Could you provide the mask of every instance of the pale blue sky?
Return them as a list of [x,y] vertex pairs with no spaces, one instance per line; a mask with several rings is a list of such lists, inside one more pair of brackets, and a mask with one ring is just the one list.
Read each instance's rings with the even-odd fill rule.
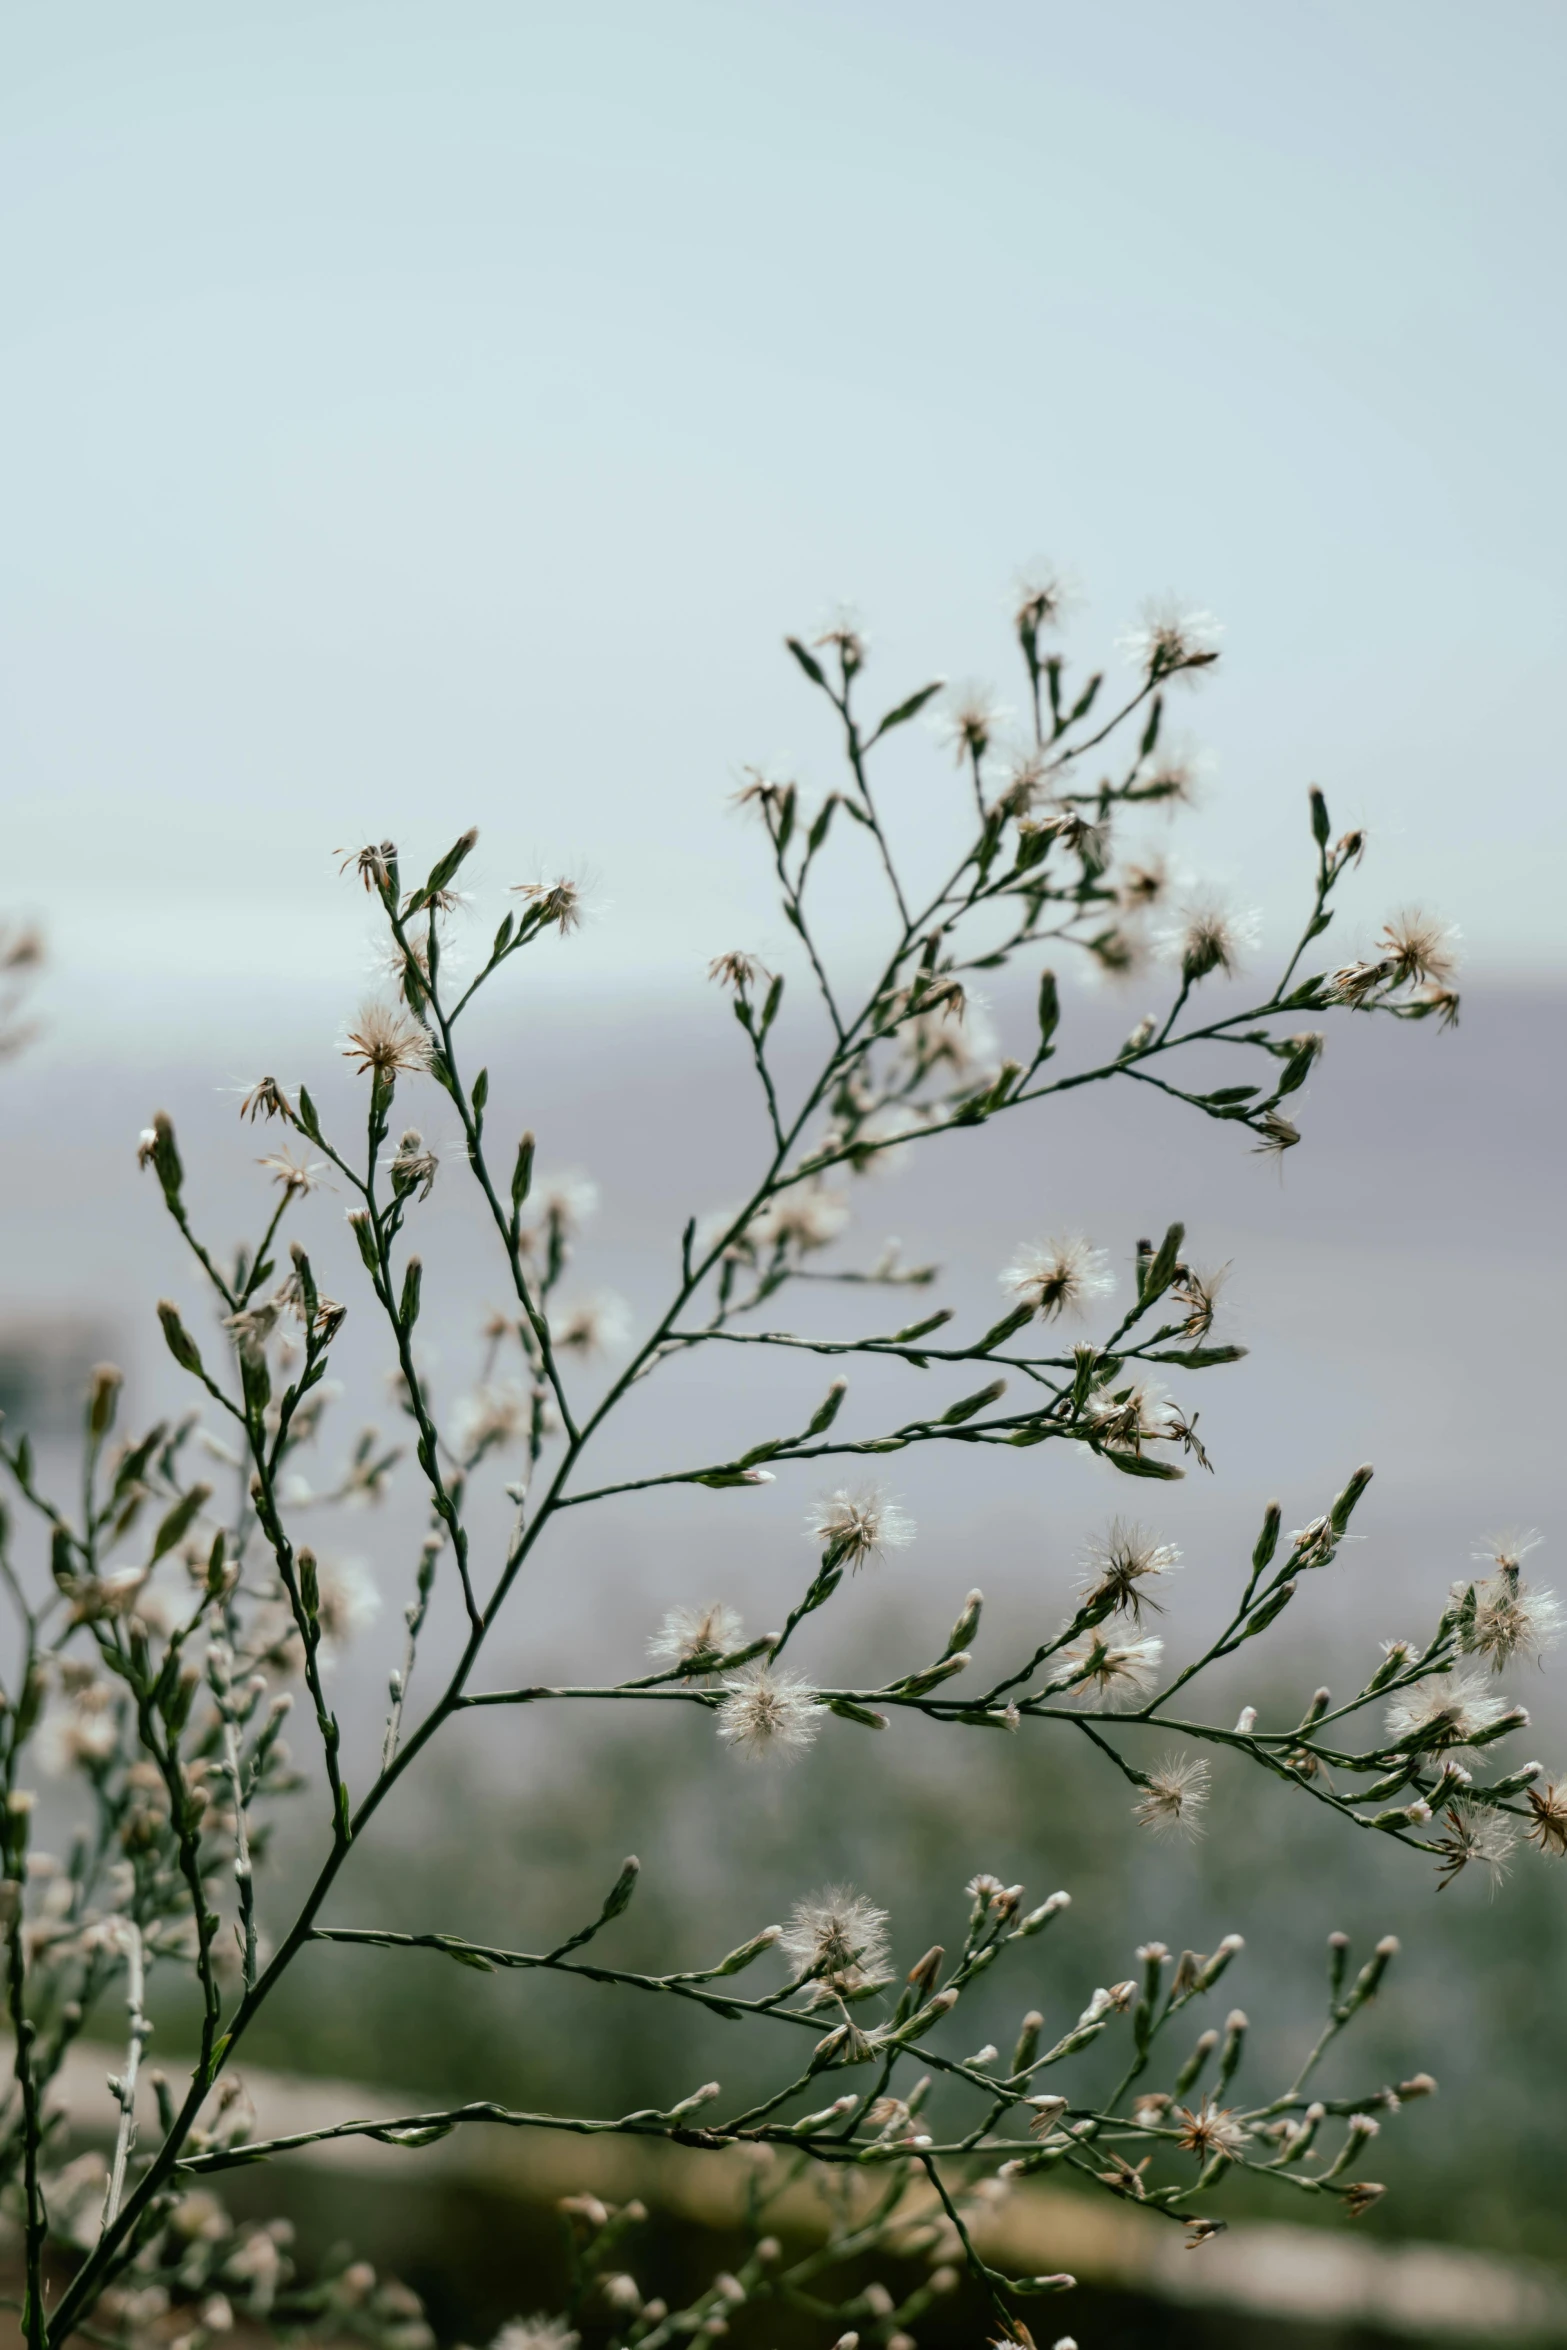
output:
[[[717,947],[776,935],[743,831],[720,813],[739,763],[782,754],[824,780],[829,746],[777,640],[844,596],[868,613],[889,694],[935,670],[1010,679],[1002,597],[1017,562],[1048,551],[1089,591],[1075,636],[1106,650],[1145,592],[1176,586],[1226,619],[1226,671],[1186,712],[1219,756],[1201,846],[1272,917],[1287,903],[1307,779],[1385,836],[1359,904],[1422,896],[1461,922],[1479,965],[1559,968],[1563,591],[1561,9],[1511,0],[1483,12],[1437,0],[1191,5],[822,0],[327,5],[84,1],[7,14],[0,30],[5,900],[45,914],[70,988],[114,974],[117,1017],[185,974],[252,988],[261,973],[330,984],[334,1015],[357,983],[363,922],[335,879],[331,849],[374,831],[430,851],[476,820],[493,881],[585,861],[607,908],[573,967],[602,980],[690,978]],[[899,787],[916,818],[950,785],[936,754],[912,746]]]

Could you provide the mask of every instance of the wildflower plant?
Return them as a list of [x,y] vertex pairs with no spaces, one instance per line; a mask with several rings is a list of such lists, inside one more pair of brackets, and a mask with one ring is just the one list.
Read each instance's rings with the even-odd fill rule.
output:
[[[800,1656],[848,1576],[888,1568],[916,1530],[884,1480],[911,1448],[1072,1446],[1146,1489],[1208,1463],[1189,1389],[1245,1351],[1213,1335],[1220,1279],[1189,1257],[1181,1224],[1121,1252],[1073,1232],[1020,1239],[985,1328],[939,1306],[877,1308],[933,1269],[840,1258],[854,1179],[885,1154],[1115,1082],[1149,1088],[1279,1156],[1298,1143],[1294,1104],[1324,1048],[1318,1018],[1457,1019],[1449,934],[1418,914],[1395,915],[1369,954],[1337,967],[1311,959],[1364,844],[1309,794],[1310,873],[1300,937],[1271,978],[1249,981],[1249,922],[1201,892],[1166,908],[1163,865],[1121,845],[1127,818],[1183,800],[1191,768],[1165,748],[1166,697],[1218,659],[1210,622],[1161,606],[1134,639],[1128,689],[1074,680],[1053,639],[1061,592],[1033,580],[1016,604],[1027,718],[1020,741],[981,691],[948,706],[967,839],[942,880],[916,894],[879,805],[876,753],[942,694],[931,682],[866,716],[866,644],[848,620],[788,649],[842,738],[843,780],[812,805],[792,781],[746,782],[800,956],[793,979],[737,948],[714,961],[758,1082],[764,1140],[745,1200],[683,1230],[672,1297],[635,1335],[614,1300],[561,1296],[594,1195],[583,1177],[546,1178],[462,1048],[473,1001],[582,909],[569,882],[521,886],[469,978],[450,978],[470,831],[411,882],[389,840],[348,857],[382,925],[395,995],[360,1008],[340,1047],[365,1092],[359,1136],[330,1134],[307,1086],[260,1080],[240,1116],[282,1129],[261,1236],[231,1260],[207,1243],[171,1122],[159,1113],[138,1147],[190,1252],[193,1296],[156,1309],[196,1410],[117,1441],[120,1374],[93,1374],[77,1503],[44,1492],[27,1435],[5,1436],[0,1457],[44,1541],[35,1564],[7,1533],[0,1565],[20,1631],[0,1714],[6,1975],[16,2068],[0,2154],[25,2241],[27,2347],[141,2341],[178,2305],[186,2350],[233,2320],[354,2330],[395,2350],[430,2340],[416,2302],[355,2263],[306,2285],[291,2276],[283,2231],[230,2226],[211,2184],[226,2168],[355,2135],[416,2150],[469,2123],[666,2141],[745,2164],[746,2260],[679,2311],[645,2299],[635,2275],[641,2208],[569,2197],[570,2305],[507,2326],[497,2350],[569,2350],[582,2330],[640,2350],[731,2328],[743,2308],[814,2314],[822,2337],[909,2350],[921,2318],[967,2274],[1001,2339],[1028,2342],[1027,2304],[1072,2279],[1004,2274],[984,2249],[995,2202],[1019,2179],[1054,2170],[1210,2239],[1223,2183],[1241,2172],[1356,2214],[1382,2195],[1364,2162],[1381,2120],[1434,2086],[1425,2076],[1337,2100],[1315,2094],[1314,2067],[1376,1992],[1397,1946],[1385,1940],[1360,1965],[1331,1937],[1326,2025],[1292,2081],[1245,2087],[1246,2016],[1188,2030],[1242,1949],[1231,1934],[1209,1956],[1146,1942],[1125,1982],[1062,1993],[1041,1956],[1066,1899],[975,1875],[946,1950],[897,1951],[892,1919],[860,1890],[780,1888],[781,1924],[738,1920],[735,1946],[707,1964],[640,1973],[608,1959],[640,1865],[612,1870],[599,1912],[551,1947],[517,1949],[342,1917],[339,1884],[394,1788],[458,1716],[523,1707],[638,1706],[651,1739],[670,1707],[711,1717],[714,1771],[781,1764],[816,1740],[872,1737],[898,1711],[936,1733],[1086,1740],[1151,1833],[1196,1833],[1215,1769],[1253,1768],[1360,1832],[1430,1854],[1442,1877],[1503,1864],[1515,1840],[1567,1851],[1567,1789],[1497,1755],[1528,1718],[1497,1676],[1555,1639],[1557,1604],[1523,1580],[1531,1537],[1498,1540],[1415,1640],[1394,1640],[1344,1699],[1322,1690],[1278,1721],[1216,1722],[1196,1704],[1199,1679],[1274,1625],[1336,1556],[1372,1472],[1363,1467],[1297,1532],[1269,1505],[1218,1634],[1185,1647],[1167,1633],[1180,1553],[1139,1518],[1119,1515],[1089,1547],[1071,1612],[1025,1653],[981,1658],[982,1593],[966,1595],[941,1652],[846,1685]],[[261,2139],[234,2069],[253,2023],[308,1946],[434,1951],[469,1969],[567,1975],[743,2023],[778,2048],[776,2086],[741,2108],[713,2081],[634,2113],[521,2112],[491,2100]],[[808,1550],[779,1557],[777,1629],[750,1635],[727,1603],[682,1594],[610,1683],[506,1688],[485,1679],[491,1633],[566,1513],[672,1484],[738,1491],[798,1477]],[[639,1384],[704,1347],[827,1362],[790,1427],[607,1481],[594,1476],[595,1439]],[[379,1595],[301,1537],[306,1510],[395,1493],[407,1535],[406,1639],[376,1746],[350,1754],[331,1698],[330,1659]],[[509,1287],[466,1397],[443,1399],[418,1357],[424,1203],[468,1184]],[[335,1476],[309,1483],[335,1340],[351,1309],[382,1331],[413,1458],[367,1434]],[[1072,1061],[1052,957],[1147,973],[1159,952],[1167,997],[1109,1058]],[[58,2082],[68,2048],[109,2002],[126,2015],[112,2158],[63,2162]],[[818,871],[849,835],[879,869],[887,935],[868,985],[834,969],[813,920]],[[149,1983],[175,1970],[195,1980],[200,2018],[189,2068],[152,2076],[157,2127],[144,2116]],[[277,1804],[306,1805],[318,1840],[314,1877],[293,1916],[266,1916],[260,1876]],[[986,1059],[971,1019],[974,977],[1021,962],[1030,969],[1031,1033],[1008,1058]],[[50,1756],[69,1773],[81,1821],[63,1861],[35,1845],[33,1767]],[[964,1994],[1000,1967],[1020,1980],[1014,2044],[965,2047]],[[775,1036],[798,978],[824,1040],[816,1073],[792,1094],[775,1070]],[[346,1206],[363,1282],[347,1302],[323,1293],[308,1220]],[[827,1339],[785,1326],[789,1295],[824,1280],[848,1291],[854,1327]],[[849,1411],[846,1368],[869,1361],[906,1373],[908,1404],[867,1424]],[[806,2173],[825,2183],[826,2240],[786,2254],[788,2200]],[[901,2299],[844,2277],[873,2253],[922,2258],[924,2281]],[[474,1536],[472,1498],[493,1479],[513,1504],[499,1551]],[[432,1676],[420,1641],[439,1610],[458,1628],[456,1661]],[[1119,2078],[1084,2088],[1071,2060],[1113,2047]],[[455,1150],[430,1145],[431,1109],[458,1127]],[[1215,1054],[1241,1056],[1233,1083],[1200,1076]]]

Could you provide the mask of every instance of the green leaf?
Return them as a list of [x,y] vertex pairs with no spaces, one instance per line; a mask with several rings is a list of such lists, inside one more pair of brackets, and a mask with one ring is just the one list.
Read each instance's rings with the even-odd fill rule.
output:
[[791,635],[785,638],[786,646],[811,682],[824,690],[828,690],[826,677],[819,663],[801,641]]
[[197,1484],[181,1497],[163,1519],[157,1530],[148,1564],[154,1564],[171,1550],[182,1538],[210,1496],[212,1488],[205,1484]]
[[917,691],[884,716],[867,742],[867,749],[888,732],[914,718],[944,687],[945,680],[938,679]]
[[1180,1481],[1184,1476],[1184,1470],[1177,1465],[1150,1457],[1105,1448],[1100,1455],[1121,1473],[1131,1476],[1166,1481]]

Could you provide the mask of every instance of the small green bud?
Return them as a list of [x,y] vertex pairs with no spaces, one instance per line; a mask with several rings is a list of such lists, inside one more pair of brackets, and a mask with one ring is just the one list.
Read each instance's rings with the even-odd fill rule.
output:
[[99,1443],[112,1427],[124,1374],[114,1365],[105,1363],[95,1367],[91,1374],[88,1401],[87,1417],[89,1437]]
[[531,1188],[535,1155],[535,1138],[530,1131],[523,1135],[519,1144],[511,1182],[511,1198],[514,1211],[520,1211],[528,1196]]
[[171,1301],[159,1300],[157,1312],[170,1352],[182,1369],[199,1376],[204,1371],[199,1349],[184,1327],[177,1309]]
[[1049,1057],[1053,1051],[1053,1039],[1060,1023],[1060,1007],[1058,990],[1054,972],[1048,968],[1041,973],[1038,996],[1038,1022],[1040,1038],[1040,1060]]
[[840,1378],[833,1381],[822,1404],[818,1407],[807,1426],[806,1433],[812,1435],[820,1434],[832,1425],[843,1403],[847,1390],[847,1381]]
[[979,1626],[983,1604],[983,1594],[976,1588],[969,1593],[959,1617],[954,1624],[943,1652],[944,1658],[969,1649]]
[[1040,2011],[1030,2011],[1024,2016],[1011,2061],[1011,2074],[1015,2076],[1025,2071],[1032,2065],[1037,2054],[1044,2019]]

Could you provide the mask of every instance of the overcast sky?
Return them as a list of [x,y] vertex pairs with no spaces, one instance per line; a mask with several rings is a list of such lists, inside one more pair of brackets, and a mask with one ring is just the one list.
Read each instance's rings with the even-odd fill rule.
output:
[[[1102,655],[1148,591],[1176,587],[1227,622],[1222,672],[1184,713],[1217,754],[1196,845],[1275,920],[1292,900],[1307,779],[1383,837],[1360,908],[1417,896],[1457,918],[1481,967],[1559,969],[1563,587],[1561,9],[1512,0],[1484,12],[1438,0],[1061,4],[1063,0],[577,0],[80,4],[8,12],[0,37],[5,903],[46,917],[58,959],[57,1020],[160,1018],[178,979],[190,1023],[269,979],[350,1002],[363,956],[363,915],[335,878],[334,847],[389,832],[418,860],[475,820],[494,884],[565,864],[589,870],[604,910],[572,969],[600,982],[687,983],[716,948],[775,935],[743,830],[721,813],[741,761],[777,757],[826,782],[830,745],[778,640],[842,597],[866,611],[887,697],[935,672],[1009,680],[1004,592],[1018,562],[1050,553],[1083,583],[1074,641]],[[910,746],[898,786],[910,820],[952,785],[934,747]]]

